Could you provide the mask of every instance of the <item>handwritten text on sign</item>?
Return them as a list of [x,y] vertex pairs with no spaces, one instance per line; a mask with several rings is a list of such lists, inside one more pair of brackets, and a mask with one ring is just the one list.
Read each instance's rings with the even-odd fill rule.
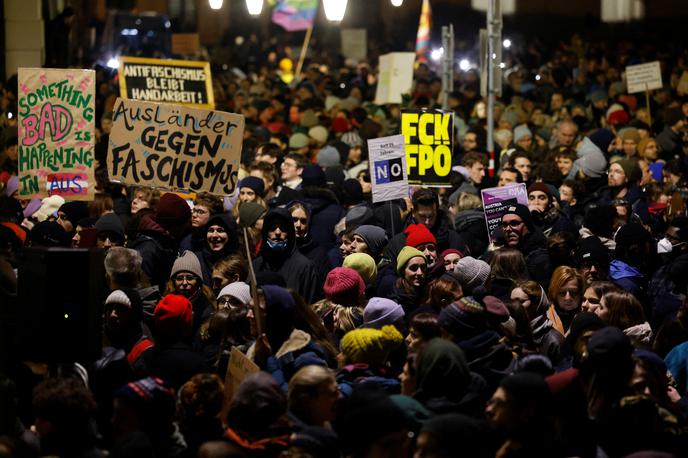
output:
[[120,62],[119,78],[121,96],[125,98],[146,101],[174,103],[198,107],[214,108],[213,91],[209,63],[205,62],[151,59],[128,57],[121,57]]
[[224,195],[233,193],[236,185],[244,130],[244,116],[211,110],[188,108],[174,105],[118,99],[113,110],[113,124],[109,146],[108,170],[112,179],[128,184],[144,184],[148,186],[196,191],[204,191]]
[[660,89],[662,86],[662,78],[660,65],[659,61],[649,62],[649,63],[627,66],[626,69],[627,91],[629,94],[651,90]]
[[19,194],[22,198],[41,197],[52,195],[59,195],[71,200],[91,200],[93,195],[94,181],[93,165],[95,100],[95,72],[91,70],[20,68],[18,72],[19,94],[18,106],[19,138],[18,166],[20,183]]
[[426,111],[403,111],[401,119],[401,133],[405,138],[407,167],[409,184],[440,187],[449,186],[449,176],[452,166],[453,114],[441,112],[440,110],[430,110]]

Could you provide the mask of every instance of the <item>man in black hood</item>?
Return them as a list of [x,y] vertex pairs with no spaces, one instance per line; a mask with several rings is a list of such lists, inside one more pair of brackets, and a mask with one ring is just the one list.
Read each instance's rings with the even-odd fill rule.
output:
[[318,285],[316,266],[296,249],[296,240],[294,224],[288,210],[277,208],[269,212],[265,217],[262,232],[262,243],[259,257],[254,260],[254,266],[256,273],[269,271],[279,273],[285,279],[287,287],[295,290],[310,304],[316,299],[318,290],[322,289],[322,285]]

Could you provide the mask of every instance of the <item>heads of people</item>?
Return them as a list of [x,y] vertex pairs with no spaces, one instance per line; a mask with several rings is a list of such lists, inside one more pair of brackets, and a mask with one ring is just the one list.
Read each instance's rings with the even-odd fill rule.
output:
[[223,202],[219,197],[208,193],[199,193],[194,201],[194,206],[191,212],[192,215],[191,222],[193,228],[201,228],[205,227],[211,217],[221,213],[224,211]]
[[501,222],[501,228],[504,234],[507,246],[514,248],[518,248],[523,242],[527,236],[532,230],[532,220],[529,208],[521,204],[517,204],[508,207],[503,215]]
[[468,171],[471,182],[476,186],[481,184],[484,178],[488,164],[488,159],[485,154],[476,152],[471,152],[464,155],[463,160],[463,165]]

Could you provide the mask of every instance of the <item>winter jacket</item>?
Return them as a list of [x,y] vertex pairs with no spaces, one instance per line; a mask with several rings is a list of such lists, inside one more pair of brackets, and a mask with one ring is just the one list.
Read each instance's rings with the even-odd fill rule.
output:
[[479,209],[474,210],[465,210],[457,215],[454,222],[454,229],[465,242],[468,252],[466,255],[470,254],[477,258],[486,251],[489,244],[489,238],[484,212]]
[[530,277],[546,289],[549,285],[551,274],[551,266],[549,256],[546,249],[546,239],[540,230],[534,229],[524,239],[518,248],[525,257],[527,269]]
[[678,158],[682,158],[684,154],[683,150],[682,139],[680,135],[672,130],[670,126],[665,126],[662,132],[656,138],[660,153],[660,158],[666,161],[669,161]]
[[636,297],[644,291],[645,282],[644,275],[635,268],[622,261],[615,259],[610,263],[609,274],[610,280],[622,289],[635,295]]
[[204,373],[209,371],[201,355],[193,351],[189,345],[181,341],[168,345],[156,344],[152,349],[144,353],[143,358],[146,367],[150,375],[159,377],[167,381],[177,390],[192,377],[197,374]]
[[344,217],[346,213],[344,209],[339,203],[334,192],[326,188],[312,187],[307,187],[302,190],[303,196],[303,200],[308,204],[310,212],[310,224],[309,233],[315,242],[326,251],[335,246],[336,240],[334,229],[335,225]]
[[399,380],[391,374],[388,374],[386,370],[382,368],[371,368],[368,364],[360,363],[344,366],[337,374],[336,379],[343,397],[349,397],[355,388],[364,385],[374,385],[382,389],[389,394],[399,394],[401,386]]
[[203,283],[208,286],[212,286],[212,272],[214,264],[220,260],[238,252],[239,229],[235,221],[229,213],[224,213],[211,217],[206,226],[205,235],[210,226],[217,225],[223,227],[228,235],[228,240],[222,250],[218,251],[214,251],[210,249],[205,236],[202,250],[195,253],[200,262],[203,275]]
[[328,272],[333,268],[331,265],[325,250],[315,242],[309,232],[305,237],[296,239],[297,250],[310,261],[313,263],[316,268],[318,279],[318,285],[323,285]]
[[538,352],[548,357],[553,364],[557,364],[561,358],[561,347],[563,346],[564,338],[563,334],[555,328],[553,324],[546,315],[541,315],[530,321],[533,336],[533,340],[538,347]]
[[151,215],[146,215],[141,221],[139,228],[138,236],[127,247],[138,251],[142,258],[142,269],[150,281],[151,285],[156,285],[163,291],[170,276],[171,269],[177,254],[177,248],[174,240],[167,231],[154,220]]

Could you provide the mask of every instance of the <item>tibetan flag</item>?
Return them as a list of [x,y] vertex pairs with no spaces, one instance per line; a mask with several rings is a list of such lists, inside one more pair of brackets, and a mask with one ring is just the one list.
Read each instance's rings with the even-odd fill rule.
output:
[[318,0],[279,0],[274,7],[272,15],[272,21],[281,26],[288,32],[305,30],[313,26],[314,19],[318,8]]
[[429,0],[423,0],[416,43],[416,59],[420,62],[428,62],[428,55],[430,51],[430,42],[432,19],[432,13]]

